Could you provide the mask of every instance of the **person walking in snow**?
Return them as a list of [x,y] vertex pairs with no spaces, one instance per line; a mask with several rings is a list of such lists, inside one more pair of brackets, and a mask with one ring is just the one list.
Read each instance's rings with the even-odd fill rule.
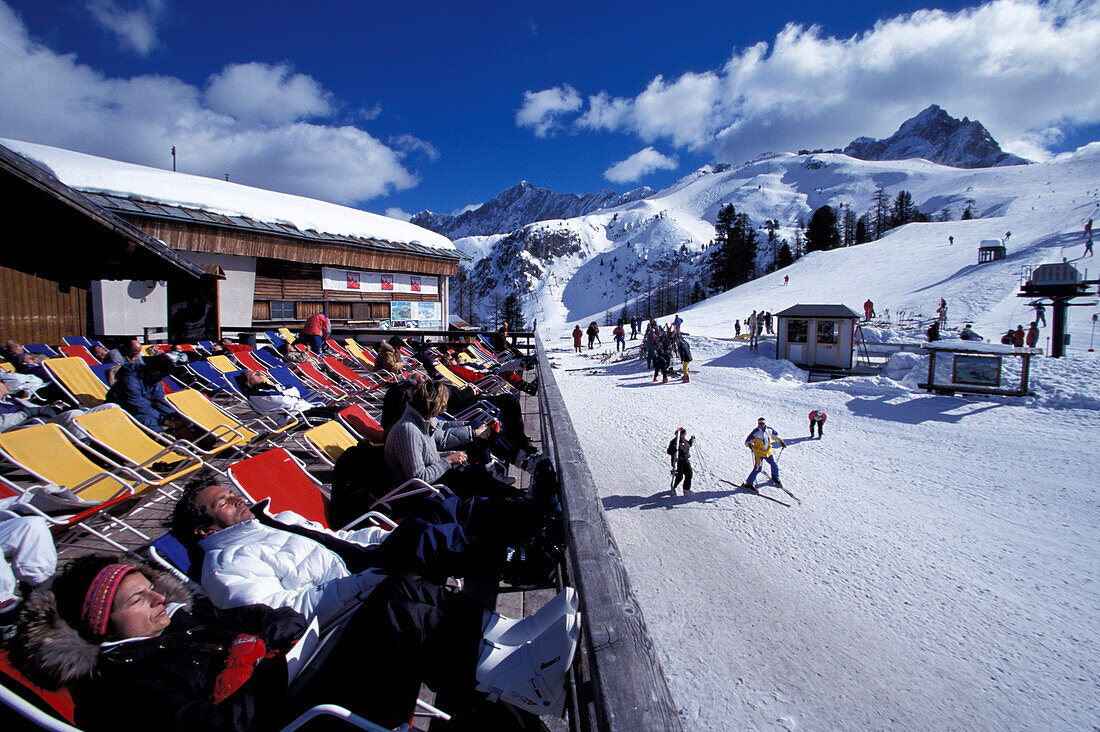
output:
[[735,338],[739,338],[741,334],[741,328],[739,319],[735,319],[734,324]]
[[577,353],[581,353],[583,332],[580,328],[578,323],[575,327],[572,333],[574,349]]
[[1024,330],[1022,324],[1019,324],[1016,330],[1012,332],[1012,345],[1017,348],[1023,347],[1025,345],[1026,335]]
[[679,334],[681,326],[684,320],[677,314],[672,324],[675,333]]
[[613,335],[617,353],[621,350],[625,350],[625,332],[623,326],[623,321],[619,320],[618,324],[613,331]]
[[1027,347],[1032,348],[1036,347],[1040,336],[1040,332],[1036,323],[1032,321],[1026,334],[1025,340]]
[[636,339],[638,334],[639,328],[639,319],[637,315],[635,315],[630,318],[630,322],[631,332],[630,339],[632,340]]
[[749,338],[749,345],[750,351],[757,350],[759,333],[757,329],[757,323],[758,317],[756,312],[754,309],[748,318],[747,323]]
[[786,444],[773,428],[767,426],[765,418],[759,417],[757,427],[751,431],[745,441],[745,446],[752,450],[755,466],[742,486],[755,491],[755,479],[761,471],[762,463],[766,461],[770,465],[772,482],[778,487],[782,487],[779,475],[779,469],[774,457],[772,446],[776,441],[785,448]]
[[676,344],[679,356],[682,363],[682,382],[686,383],[690,382],[689,371],[689,366],[692,360],[692,356],[690,347],[682,335],[676,334]]
[[647,369],[652,368],[655,357],[657,341],[657,332],[655,327],[653,321],[650,321],[644,334],[642,348],[646,362]]
[[588,344],[588,348],[589,350],[593,349],[595,341],[597,340],[599,328],[593,320],[587,328]]
[[949,237],[949,246],[953,246],[953,235],[952,235],[950,236]]
[[948,307],[945,299],[941,298],[939,306],[937,309],[938,319],[940,328],[946,327],[947,323],[947,319]]
[[1036,322],[1042,322],[1043,327],[1047,327],[1047,322],[1045,318],[1045,305],[1039,302],[1035,307]]
[[691,488],[693,472],[690,462],[690,450],[694,443],[694,434],[689,440],[686,436],[686,430],[681,427],[670,442],[666,451],[670,458],[671,466],[675,471],[671,492],[674,497],[676,488],[683,480],[683,491],[685,495],[692,492]]
[[654,383],[658,382],[658,376],[663,374],[663,379],[662,383],[668,383],[669,379],[669,372],[671,365],[671,340],[666,332],[655,329],[656,342],[653,361],[654,367]]
[[788,285],[789,283],[789,275],[785,275],[784,278],[784,286]]
[[864,304],[864,314],[866,320],[871,320],[875,315],[874,305],[871,299],[869,297]]
[[817,429],[817,439],[822,438],[823,426],[827,418],[827,415],[824,410],[817,409],[809,412],[809,436],[813,439],[815,424]]
[[769,335],[773,333],[772,328],[772,315],[770,311],[764,312],[764,320],[766,331]]

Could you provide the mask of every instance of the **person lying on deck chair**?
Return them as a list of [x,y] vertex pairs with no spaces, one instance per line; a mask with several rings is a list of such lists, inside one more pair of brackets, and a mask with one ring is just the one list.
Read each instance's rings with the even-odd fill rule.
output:
[[[328,531],[288,511],[260,520],[241,499],[215,481],[204,478],[190,482],[175,509],[171,529],[178,539],[196,541],[205,554],[200,582],[216,607],[230,608],[259,603],[274,607],[289,607],[326,626],[352,613],[338,644],[372,648],[372,657],[386,659],[384,663],[355,664],[344,679],[331,679],[338,698],[363,699],[369,717],[389,726],[407,720],[421,679],[438,691],[449,690],[463,697],[462,711],[499,716],[503,710],[491,708],[477,691],[489,691],[525,711],[541,715],[557,709],[564,697],[564,675],[571,662],[578,629],[575,595],[566,591],[550,604],[556,607],[539,621],[523,621],[505,638],[494,631],[514,622],[503,619],[478,604],[398,565],[409,566],[413,547],[408,541],[392,544],[409,519],[391,533],[377,528],[348,532]],[[534,721],[525,715],[508,715],[485,729],[524,729]]]
[[256,370],[243,370],[236,375],[235,379],[238,387],[254,409],[262,414],[272,413],[285,425],[297,414],[311,424],[322,424],[335,418],[340,408],[326,405],[318,406],[302,398],[297,388],[285,386],[269,381],[264,373]]

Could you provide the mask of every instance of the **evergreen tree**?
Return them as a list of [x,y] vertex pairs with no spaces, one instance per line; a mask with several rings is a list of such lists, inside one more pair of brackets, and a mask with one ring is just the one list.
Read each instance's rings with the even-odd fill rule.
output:
[[691,299],[691,303],[696,303],[706,299],[706,292],[701,282],[696,281],[692,290]]
[[873,230],[869,232],[872,238],[876,240],[882,237],[889,228],[889,199],[884,188],[877,188],[872,200],[871,222]]
[[788,266],[794,262],[789,244],[784,240],[779,247],[776,258],[776,268],[779,269]]
[[895,198],[891,215],[891,220],[894,227],[902,226],[914,220],[915,209],[912,202],[912,196],[908,191],[900,190]]
[[851,206],[847,204],[844,208],[842,227],[842,246],[849,247],[858,243],[856,237],[857,221],[857,217]]
[[871,226],[869,219],[869,214],[865,214],[857,220],[855,228],[855,242],[857,245],[871,241],[871,234],[870,230]]
[[806,233],[806,251],[821,251],[834,249],[839,246],[840,240],[836,215],[832,207],[825,205],[815,210],[810,220]]
[[511,292],[503,301],[498,311],[497,319],[498,321],[498,326],[504,322],[508,323],[509,332],[514,332],[526,330],[527,328],[524,317],[518,294]]

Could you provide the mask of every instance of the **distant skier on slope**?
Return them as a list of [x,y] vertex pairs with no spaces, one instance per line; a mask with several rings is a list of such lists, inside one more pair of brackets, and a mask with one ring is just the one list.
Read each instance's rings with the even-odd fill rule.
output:
[[582,349],[582,344],[583,332],[577,324],[572,332],[573,342],[574,348],[577,353],[581,353]]
[[817,428],[817,436],[819,440],[822,436],[823,426],[827,418],[826,411],[818,409],[819,410],[814,410],[809,413],[809,436],[813,439],[815,424]]
[[783,487],[779,477],[779,470],[778,465],[773,456],[772,444],[777,441],[785,448],[786,444],[774,429],[766,425],[765,418],[761,417],[758,421],[757,426],[748,436],[745,441],[745,446],[751,449],[754,457],[754,468],[742,486],[751,489],[755,489],[755,479],[761,471],[763,462],[767,461],[771,468],[771,478],[777,487]]
[[688,439],[684,428],[678,428],[677,433],[670,442],[666,451],[669,456],[673,475],[671,493],[674,497],[676,487],[683,479],[683,491],[685,495],[691,492],[693,472],[690,462],[690,448],[694,445],[695,435]]

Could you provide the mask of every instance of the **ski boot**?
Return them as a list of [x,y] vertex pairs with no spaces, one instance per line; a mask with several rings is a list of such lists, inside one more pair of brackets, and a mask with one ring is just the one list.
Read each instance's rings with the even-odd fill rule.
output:
[[745,481],[740,487],[746,490],[753,492],[759,492],[755,484]]
[[667,375],[663,377],[663,379],[662,383],[668,383],[669,381],[669,379]]
[[683,383],[689,383],[690,379],[688,375],[684,375],[681,379],[682,384]]

